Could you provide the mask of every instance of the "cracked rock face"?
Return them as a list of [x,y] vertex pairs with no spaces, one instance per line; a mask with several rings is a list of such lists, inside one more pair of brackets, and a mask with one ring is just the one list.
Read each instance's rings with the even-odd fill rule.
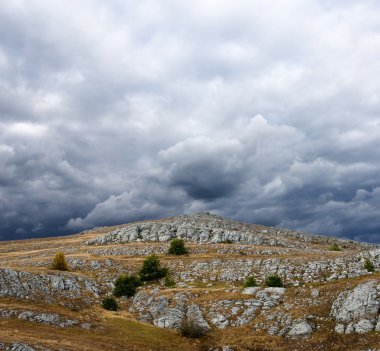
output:
[[211,330],[208,323],[204,318],[201,310],[198,305],[189,302],[189,295],[182,293],[177,293],[171,298],[158,295],[159,291],[154,289],[151,294],[142,291],[136,294],[132,300],[132,303],[129,310],[132,313],[137,313],[139,320],[152,323],[157,326],[162,328],[179,329],[185,321],[191,322],[195,326],[205,331]]
[[374,330],[380,330],[380,284],[373,280],[359,285],[351,291],[345,291],[339,294],[338,298],[334,302],[332,306],[331,315],[337,323],[334,330],[339,333],[361,333],[361,334],[370,332]]
[[[177,293],[172,297],[160,295],[160,289],[154,289],[149,293],[145,291],[140,291],[132,298],[129,312],[136,314],[140,321],[148,322],[162,328],[179,329],[182,325],[184,321],[189,321],[194,325],[206,331],[210,330],[209,322],[219,329],[244,325],[249,323],[258,315],[278,306],[283,300],[285,288],[255,288],[256,297],[252,298],[246,298],[233,300],[227,299],[212,301],[203,304],[201,307],[191,301],[195,297],[187,293]],[[299,336],[303,333],[299,331]]]
[[22,271],[17,271],[10,269],[0,269],[0,296],[4,296],[20,298],[28,298],[34,300],[38,300],[42,299],[45,301],[50,302],[54,296],[58,296],[73,299],[83,297],[84,292],[87,292],[94,297],[98,297],[99,291],[97,285],[94,281],[68,274],[69,273],[64,274],[51,275],[53,274],[41,275],[34,274]]
[[233,243],[263,245],[287,247],[296,247],[290,238],[298,239],[297,247],[304,246],[306,247],[305,243],[312,241],[314,242],[318,241],[327,243],[333,240],[326,237],[314,235],[283,229],[257,226],[238,222],[230,220],[208,213],[198,213],[190,215],[183,215],[159,221],[136,223],[129,224],[120,228],[90,240],[85,243],[89,245],[100,245],[116,243],[143,242],[167,242],[174,238],[181,238],[188,242],[201,243],[219,243],[228,242]]

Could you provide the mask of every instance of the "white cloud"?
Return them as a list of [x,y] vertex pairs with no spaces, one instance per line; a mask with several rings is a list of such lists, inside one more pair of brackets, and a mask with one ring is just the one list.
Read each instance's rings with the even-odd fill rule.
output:
[[35,137],[33,138],[41,137],[47,133],[48,129],[46,126],[39,124],[27,122],[18,122],[20,123],[15,123],[5,126],[3,124],[3,129],[5,129],[7,134],[18,136]]

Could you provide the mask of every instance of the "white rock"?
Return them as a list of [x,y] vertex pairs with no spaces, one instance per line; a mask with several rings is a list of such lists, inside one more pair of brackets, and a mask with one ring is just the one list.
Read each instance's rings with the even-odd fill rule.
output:
[[194,304],[191,304],[188,308],[186,314],[187,320],[191,322],[194,326],[198,327],[205,331],[209,331],[211,329],[209,325],[206,320],[205,320],[201,311],[198,305]]
[[[338,324],[346,324],[345,333],[348,334],[353,332],[362,333],[366,333],[374,330],[378,319],[378,313],[380,306],[379,286],[376,286],[377,282],[373,280],[359,285],[350,291],[342,292],[334,302],[332,306],[331,315]],[[337,329],[341,330],[341,326]]]
[[220,329],[223,329],[227,327],[229,323],[229,322],[225,316],[221,314],[219,314],[215,316],[211,321],[214,325]]
[[360,334],[364,334],[369,332],[373,330],[374,328],[373,322],[370,321],[366,319],[362,319],[364,320],[360,320],[355,326],[355,332]]
[[165,308],[162,312],[159,317],[153,320],[153,324],[159,327],[164,328],[176,329],[180,328],[182,324],[182,320],[184,319],[184,314],[180,309],[176,308]]
[[313,329],[309,323],[305,320],[302,321],[296,324],[291,328],[287,334],[288,337],[293,338],[301,338],[306,337],[313,333]]
[[345,332],[345,328],[344,324],[339,324],[341,323],[337,324],[336,325],[334,329],[335,331],[336,332],[340,334],[343,334]]
[[242,294],[251,295],[257,294],[255,293],[260,289],[257,287],[246,287],[248,288],[244,288],[244,291],[243,289]]

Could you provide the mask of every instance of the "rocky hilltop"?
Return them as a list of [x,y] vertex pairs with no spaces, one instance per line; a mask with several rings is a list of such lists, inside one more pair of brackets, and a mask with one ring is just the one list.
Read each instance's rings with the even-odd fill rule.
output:
[[[0,251],[0,350],[233,350],[380,350],[380,246],[283,229],[238,222],[207,213],[199,213],[152,221],[145,221],[110,227],[103,227],[65,237],[3,242]],[[161,263],[170,271],[171,285],[166,284],[163,280],[143,284],[132,297],[118,297],[119,311],[113,312],[101,308],[101,301],[113,291],[115,280],[122,274],[136,274],[147,256],[156,253]],[[183,239],[188,250],[188,255],[178,256],[168,254],[169,242],[175,238]],[[51,260],[57,252],[64,252],[70,270],[64,272],[51,269]],[[186,323],[202,331],[203,336],[197,339],[186,338],[179,332]],[[274,275],[281,278],[282,287],[267,287],[267,278]],[[256,279],[256,286],[243,287],[248,277]]]

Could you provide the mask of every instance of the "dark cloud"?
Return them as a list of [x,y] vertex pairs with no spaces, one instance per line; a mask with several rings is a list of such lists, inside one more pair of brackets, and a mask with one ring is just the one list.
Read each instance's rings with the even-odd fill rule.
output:
[[379,5],[373,1],[350,2],[324,1],[225,1],[180,2],[172,1],[113,1],[109,4],[96,0],[88,0],[70,4],[62,0],[5,1],[0,10],[0,239],[64,234],[96,226],[205,210],[241,220],[379,242],[380,134],[380,77]]
[[244,176],[242,154],[242,146],[238,140],[214,140],[203,137],[188,139],[173,146],[166,150],[160,152],[160,156],[169,174],[168,185],[182,188],[190,198],[207,201],[219,198],[232,196],[234,191],[239,185]]

